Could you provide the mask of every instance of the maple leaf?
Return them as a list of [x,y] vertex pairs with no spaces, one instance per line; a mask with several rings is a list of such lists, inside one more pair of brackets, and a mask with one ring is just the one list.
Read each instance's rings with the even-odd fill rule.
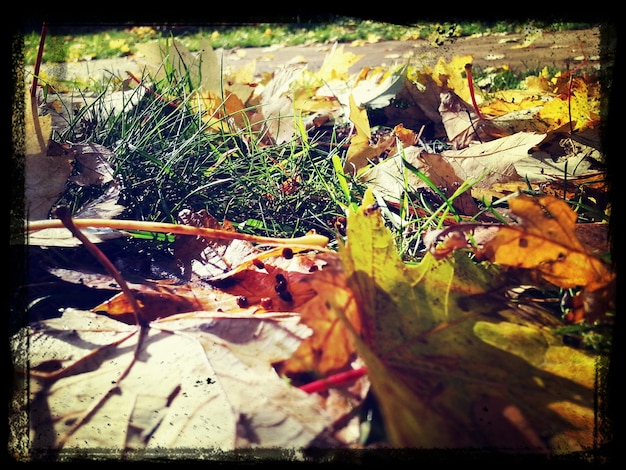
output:
[[551,123],[553,129],[568,123],[572,121],[574,130],[581,130],[591,126],[599,120],[599,101],[594,95],[589,93],[587,85],[582,78],[577,78],[572,86],[572,94],[568,97],[557,97],[545,104],[539,113],[540,117]]
[[288,358],[310,332],[294,314],[253,315],[251,310],[230,311],[228,317],[218,313],[200,312],[171,316],[140,327],[90,312],[67,309],[62,317],[33,325],[30,329],[30,393],[31,451],[38,452],[62,448],[105,449],[120,455],[131,450],[152,449],[158,452],[180,449],[229,450],[252,446],[275,447],[300,447],[307,444],[328,425],[328,420],[315,399],[282,380],[270,364]]
[[532,197],[523,193],[509,200],[510,209],[520,220],[519,224],[500,226],[493,238],[487,242],[479,254],[481,258],[490,260],[501,265],[535,269],[548,281],[562,288],[569,288],[587,286],[592,289],[598,286],[608,284],[613,278],[613,273],[602,259],[589,253],[579,240],[574,229],[578,216],[566,202],[553,196]]
[[563,453],[589,448],[594,443],[593,386],[595,375],[593,357],[563,345],[546,325],[554,326],[554,318],[538,311],[531,315],[490,302],[485,294],[498,285],[498,267],[474,263],[463,251],[438,261],[428,255],[417,265],[407,265],[400,260],[391,235],[375,205],[372,193],[368,190],[359,209],[349,214],[347,244],[340,246],[345,275],[354,297],[343,303],[327,294],[328,305],[339,313],[351,305],[357,307],[361,315],[362,333],[355,337],[357,349],[367,366],[373,390],[379,400],[386,428],[392,445],[400,447],[529,449],[533,452]]
[[354,125],[356,130],[356,134],[352,136],[344,165],[344,172],[356,173],[367,166],[370,160],[379,155],[381,151],[378,147],[370,145],[371,133],[367,111],[358,107],[352,94],[349,99],[350,107],[350,120]]
[[348,78],[348,71],[351,66],[362,58],[364,55],[358,55],[351,52],[344,52],[344,45],[339,45],[335,42],[331,49],[325,57],[323,62],[317,74],[318,78],[323,81],[328,82],[338,79],[344,80]]

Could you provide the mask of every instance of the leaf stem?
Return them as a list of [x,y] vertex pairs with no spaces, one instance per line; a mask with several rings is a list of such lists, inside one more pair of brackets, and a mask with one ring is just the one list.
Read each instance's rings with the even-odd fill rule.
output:
[[[305,236],[287,239],[260,236],[224,230],[214,229],[177,224],[157,222],[114,219],[80,219],[76,218],[71,221],[77,227],[83,228],[87,227],[126,230],[138,230],[185,235],[200,236],[216,239],[227,240],[235,239],[273,246],[300,246],[318,249],[326,247],[329,241],[328,237],[316,233],[312,230]],[[38,221],[30,221],[26,223],[25,231],[33,232],[49,228],[61,228],[65,225],[59,220],[49,219]]]
[[360,368],[340,373],[334,374],[329,377],[314,381],[299,387],[302,390],[308,393],[314,393],[326,391],[333,386],[337,386],[342,385],[357,379],[363,376],[367,373],[366,367],[360,367]]
[[42,28],[40,36],[40,40],[38,52],[34,68],[34,74],[30,92],[31,98],[36,98],[36,91],[38,84],[38,78],[44,50],[45,39],[47,34],[47,23],[43,22]]
[[475,110],[479,119],[484,121],[486,120],[480,111],[476,101],[473,81],[472,70],[472,64],[468,62],[465,66],[466,75],[472,103]]

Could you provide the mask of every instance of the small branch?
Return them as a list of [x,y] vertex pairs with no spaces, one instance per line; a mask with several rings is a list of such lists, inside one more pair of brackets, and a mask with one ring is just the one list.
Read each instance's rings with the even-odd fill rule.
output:
[[[197,236],[225,240],[232,240],[237,239],[250,242],[272,246],[301,246],[313,249],[325,248],[329,242],[328,238],[313,231],[304,236],[290,239],[285,239],[259,236],[224,230],[205,228],[186,225],[155,222],[114,219],[72,219],[73,224],[77,227],[84,228],[88,227],[158,232]],[[28,233],[50,228],[60,228],[65,227],[60,220],[50,219],[38,221],[30,221],[26,223],[25,229]]]
[[55,209],[55,214],[63,225],[70,230],[72,234],[82,242],[89,251],[116,281],[127,298],[133,311],[137,325],[143,325],[140,321],[142,317],[141,312],[141,308],[128,285],[119,272],[112,263],[101,250],[82,233],[73,222],[69,208],[62,206]]
[[47,24],[45,21],[42,26],[42,27],[38,52],[37,58],[35,64],[34,72],[34,76],[30,92],[31,98],[36,98],[36,91],[38,83],[38,78],[40,70],[44,48],[45,40],[47,33]]

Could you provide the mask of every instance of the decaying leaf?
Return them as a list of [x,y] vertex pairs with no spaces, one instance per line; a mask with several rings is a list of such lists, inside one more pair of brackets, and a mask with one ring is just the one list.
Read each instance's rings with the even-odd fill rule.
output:
[[613,274],[607,265],[598,257],[590,253],[581,243],[575,233],[575,227],[578,216],[565,201],[551,196],[534,197],[522,194],[509,200],[510,209],[520,220],[520,224],[501,226],[492,239],[486,243],[480,254],[484,259],[488,259],[501,265],[536,269],[548,281],[562,288],[571,288],[585,286],[590,290],[610,282],[613,278]]
[[474,186],[478,188],[490,188],[493,184],[524,180],[516,171],[516,165],[522,160],[529,158],[529,150],[538,145],[545,139],[545,135],[527,132],[518,132],[518,133],[496,139],[480,144],[476,144],[460,150],[445,150],[441,155],[455,168],[455,172],[462,181],[480,178]]
[[[407,163],[418,170],[435,185],[449,198],[463,182],[457,175],[453,166],[445,159],[438,155],[422,152],[415,145],[404,149],[402,153],[397,154],[376,165],[362,174],[361,179],[365,181],[388,201],[399,202],[407,187],[410,192],[420,188],[429,188],[427,182],[405,167]],[[469,193],[465,192],[453,200],[453,204],[463,215],[475,215],[478,210],[476,204]]]
[[61,318],[34,325],[31,331],[30,347],[31,449],[35,454],[57,448],[104,450],[120,456],[127,451],[149,449],[167,453],[173,450],[203,449],[209,453],[247,447],[267,447],[296,448],[308,445],[328,424],[328,419],[313,397],[289,385],[276,374],[270,363],[288,358],[310,332],[293,314],[270,314],[253,316],[249,309],[240,309],[227,315],[205,312],[168,317],[142,327],[131,325],[90,312],[67,309]]
[[562,453],[590,449],[594,444],[594,358],[566,346],[539,321],[488,301],[486,293],[496,287],[498,277],[493,266],[478,264],[461,251],[438,261],[428,255],[417,266],[406,265],[399,259],[390,233],[374,205],[372,193],[368,189],[361,207],[349,215],[347,244],[340,249],[347,282],[355,297],[351,299],[336,299],[328,292],[328,304],[341,314],[347,303],[357,305],[362,321],[362,334],[355,338],[358,350],[367,366],[373,389],[379,401],[392,445],[402,447],[439,448],[484,448],[545,453]]
[[25,94],[25,103],[24,107],[25,115],[25,143],[24,196],[26,215],[29,220],[39,220],[48,218],[50,210],[54,204],[59,198],[65,189],[66,182],[72,171],[71,163],[75,157],[69,152],[53,155],[48,155],[48,149],[52,128],[51,115],[39,116],[37,107],[30,101],[30,95]]
[[440,99],[439,112],[441,115],[441,120],[453,149],[464,149],[477,142],[485,142],[508,135],[508,131],[502,128],[492,121],[480,119],[472,107],[462,100],[457,94],[450,90],[446,90],[440,94]]

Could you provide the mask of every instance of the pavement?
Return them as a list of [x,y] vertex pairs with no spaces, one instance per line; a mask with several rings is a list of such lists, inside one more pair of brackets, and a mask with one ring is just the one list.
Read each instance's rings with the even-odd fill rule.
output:
[[[441,56],[448,61],[455,56],[472,55],[474,66],[485,68],[491,66],[497,67],[506,65],[515,70],[541,68],[545,66],[554,66],[560,69],[572,68],[584,61],[588,65],[599,65],[602,58],[600,27],[591,29],[555,32],[545,32],[528,47],[520,47],[525,43],[523,34],[488,35],[458,38],[447,42],[440,46],[433,46],[429,40],[393,41],[339,45],[345,50],[363,57],[352,66],[351,71],[357,71],[364,67],[390,66],[408,62],[418,67],[434,65]],[[257,73],[270,72],[281,66],[295,63],[306,64],[311,71],[319,69],[333,45],[328,43],[298,46],[276,46],[256,48],[240,48],[216,51],[223,62],[224,68],[236,69],[255,59]],[[42,64],[41,69],[50,76],[65,80],[89,77],[95,79],[112,74],[126,78],[126,71],[140,75],[146,64],[140,55],[121,58],[58,64]]]

